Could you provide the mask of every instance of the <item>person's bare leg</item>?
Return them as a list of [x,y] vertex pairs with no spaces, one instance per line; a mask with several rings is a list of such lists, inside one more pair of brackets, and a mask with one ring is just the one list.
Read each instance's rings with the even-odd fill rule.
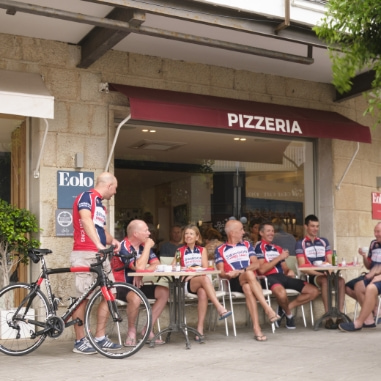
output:
[[292,314],[292,313],[289,307],[289,302],[285,288],[281,285],[277,285],[273,286],[271,290],[279,305],[282,309],[288,316]]
[[126,313],[127,311],[128,327],[127,338],[126,343],[128,344],[135,345],[136,343],[136,321],[138,314],[138,313],[140,306],[140,299],[135,293],[131,292],[130,291],[127,295],[127,308]]
[[221,304],[216,296],[215,290],[209,277],[205,276],[197,276],[199,277],[195,277],[190,280],[190,285],[192,292],[198,292],[199,289],[202,288],[204,289],[208,298],[213,304],[216,308],[219,315],[221,315],[226,311],[225,307]]
[[376,286],[370,283],[366,288],[365,296],[361,310],[361,311],[358,317],[354,322],[355,328],[362,328],[363,324],[373,324],[374,322],[372,312],[374,308],[377,303],[378,297],[378,290]]
[[276,320],[280,318],[267,302],[263,294],[263,290],[260,284],[257,280],[254,272],[247,272],[245,275],[240,277],[241,287],[243,287],[243,283],[247,282],[250,288],[256,299],[260,304],[264,310],[270,321],[270,322],[274,322]]
[[97,328],[96,330],[95,337],[98,338],[105,336],[105,333],[106,323],[109,316],[109,311],[108,306],[106,300],[105,301],[103,297],[102,300],[98,307],[97,316]]
[[203,288],[199,288],[197,292],[198,300],[198,316],[197,331],[202,335],[203,335],[204,323],[207,311],[208,303],[208,298],[206,293],[204,289]]
[[253,325],[253,329],[256,340],[261,341],[265,341],[268,339],[267,338],[263,333],[259,324],[257,301],[248,283],[245,283],[242,288],[244,293],[246,297],[246,304],[250,314],[252,321]]
[[[155,291],[155,298],[156,300],[152,307],[152,326],[153,328],[157,320],[160,316],[166,305],[168,301],[169,294],[169,290],[167,287],[161,286],[156,286]],[[152,330],[149,335],[149,339],[153,338],[154,334]],[[145,331],[141,333],[143,334]]]
[[[364,303],[366,291],[367,287],[365,285],[363,281],[360,281],[356,283],[354,289],[356,295],[356,299],[359,303],[361,307],[361,311]],[[367,322],[371,321],[373,317],[373,314],[372,311],[366,319]]]
[[[74,320],[78,318],[82,321],[82,324],[84,321],[85,309],[87,304],[87,300],[86,300],[81,303],[73,314],[72,316],[72,320]],[[84,323],[80,327],[77,323],[76,325],[75,323],[74,328],[76,339],[77,340],[79,340],[85,337],[84,327]]]
[[319,294],[319,290],[314,286],[310,284],[306,284],[303,288],[301,292],[298,296],[298,297],[293,300],[289,303],[289,309],[291,310],[316,298]]
[[323,302],[324,310],[326,313],[328,310],[328,284],[327,277],[324,275],[320,276],[318,276],[316,281],[319,286],[321,290],[321,297]]

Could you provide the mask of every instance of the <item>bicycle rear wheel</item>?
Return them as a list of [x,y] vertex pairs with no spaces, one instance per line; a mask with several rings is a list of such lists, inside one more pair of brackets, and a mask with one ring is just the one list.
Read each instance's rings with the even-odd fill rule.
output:
[[[48,303],[46,297],[41,291],[37,291],[32,295],[26,296],[31,292],[32,288],[29,284],[20,283],[8,286],[0,290],[0,305],[3,309],[0,312],[0,351],[8,355],[18,356],[27,354],[33,351],[41,345],[46,337],[46,333],[39,335],[35,334],[44,329],[48,313]],[[14,301],[16,295],[21,296],[22,302],[16,305]]]
[[[150,305],[145,295],[137,288],[130,284],[117,282],[112,285],[117,289],[119,295],[127,295],[128,292],[133,294],[134,303],[127,304],[127,300],[117,300],[106,305],[101,303],[104,299],[101,290],[98,290],[89,301],[86,308],[84,321],[86,334],[89,340],[98,352],[107,357],[112,358],[123,358],[128,357],[136,353],[143,347],[147,340],[152,327],[152,317]],[[97,342],[95,338],[100,332],[108,337],[113,343],[118,345],[117,349],[101,347]],[[128,336],[129,329],[135,330],[137,334],[137,339],[135,343],[126,343]],[[105,322],[105,331],[99,329],[102,324],[98,325],[98,323],[103,321]]]

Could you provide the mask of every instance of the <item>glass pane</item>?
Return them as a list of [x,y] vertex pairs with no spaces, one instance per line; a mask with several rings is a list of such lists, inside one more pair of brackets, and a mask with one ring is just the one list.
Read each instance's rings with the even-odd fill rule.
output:
[[126,226],[131,219],[143,219],[148,223],[157,242],[168,239],[170,226],[174,224],[184,225],[190,223],[198,224],[203,229],[212,226],[223,232],[224,223],[230,218],[241,218],[247,228],[250,221],[257,217],[268,220],[278,217],[285,222],[287,231],[297,236],[303,235],[303,220],[306,210],[313,210],[314,198],[313,142],[258,137],[250,135],[235,135],[213,131],[198,131],[162,128],[155,129],[156,132],[141,134],[142,127],[129,127],[120,139],[116,148],[115,171],[119,184],[116,196],[116,235],[120,240],[124,235]]

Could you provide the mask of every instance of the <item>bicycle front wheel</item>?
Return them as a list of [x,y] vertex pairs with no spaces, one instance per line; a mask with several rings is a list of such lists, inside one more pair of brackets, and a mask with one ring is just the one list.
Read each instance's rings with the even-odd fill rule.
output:
[[[2,308],[0,311],[0,351],[8,355],[18,356],[27,354],[33,351],[41,345],[46,337],[46,333],[40,335],[39,333],[45,328],[46,321],[48,314],[48,303],[44,294],[38,290],[34,293],[31,293],[32,289],[31,285],[22,283],[8,286],[0,290],[0,305]],[[15,297],[22,298],[22,303],[15,303]]]
[[[143,347],[147,340],[152,327],[152,317],[150,305],[145,295],[137,288],[130,284],[117,282],[113,284],[117,291],[118,300],[106,303],[100,289],[95,293],[89,301],[86,308],[84,321],[86,334],[89,340],[96,350],[103,355],[110,358],[123,358],[128,357],[136,353]],[[105,336],[108,344],[101,346],[102,342],[97,342],[96,337],[102,337]],[[135,332],[136,336],[136,341],[131,341],[130,332]],[[127,293],[128,297],[129,303],[127,303]],[[114,345],[110,345],[110,340]]]

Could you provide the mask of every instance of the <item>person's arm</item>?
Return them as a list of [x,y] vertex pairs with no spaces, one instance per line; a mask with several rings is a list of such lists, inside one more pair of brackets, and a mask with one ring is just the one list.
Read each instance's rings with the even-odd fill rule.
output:
[[81,209],[80,211],[79,209],[79,214],[81,221],[81,223],[86,234],[92,241],[99,251],[100,250],[105,249],[105,247],[101,242],[95,227],[93,220],[91,216],[91,211],[86,209]]
[[371,266],[371,261],[368,256],[368,253],[364,254],[362,250],[361,249],[360,247],[358,250],[358,252],[363,258],[363,263],[367,270],[370,270]]
[[273,268],[280,262],[284,260],[289,257],[289,253],[287,250],[283,250],[281,254],[275,258],[270,262],[265,262],[265,259],[259,259],[260,265],[258,271],[261,275],[265,274]]
[[202,260],[202,266],[200,267],[207,268],[208,268],[208,254],[206,249],[204,247],[201,254]]
[[151,238],[148,238],[144,245],[144,248],[140,256],[136,261],[136,266],[135,270],[141,270],[145,269],[148,263],[151,249],[154,247],[155,243]]

